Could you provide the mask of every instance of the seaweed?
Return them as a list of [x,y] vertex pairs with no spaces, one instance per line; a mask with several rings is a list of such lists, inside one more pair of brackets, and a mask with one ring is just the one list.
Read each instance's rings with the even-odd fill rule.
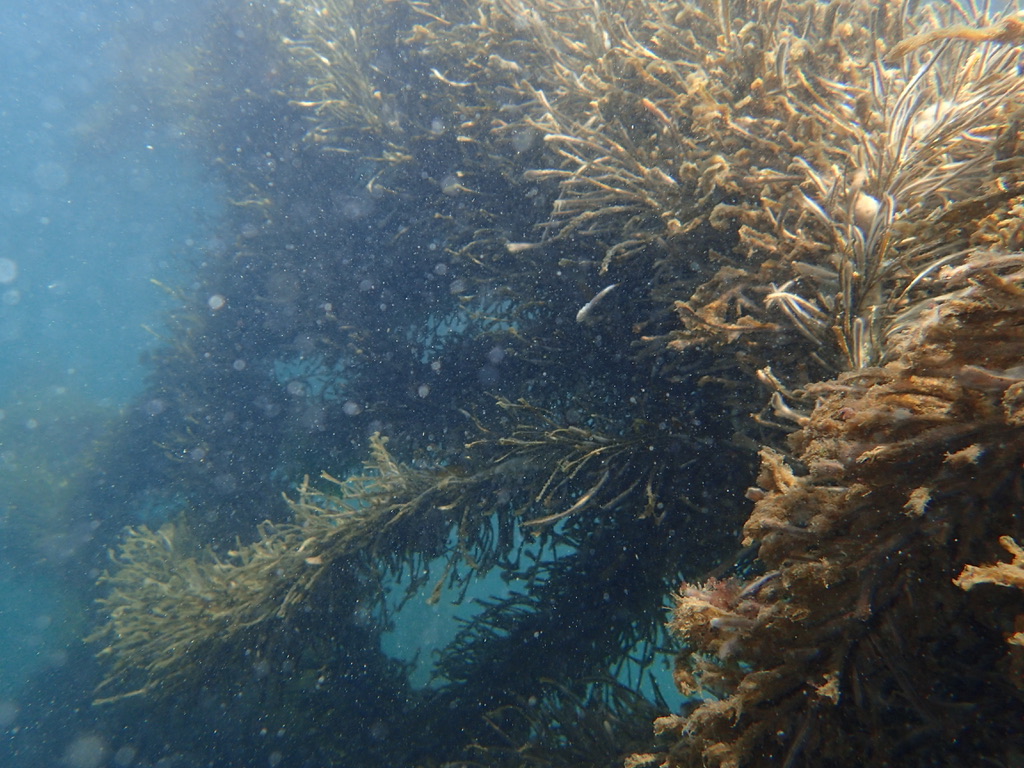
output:
[[[802,1],[370,2],[292,0],[257,35],[273,85],[245,89],[244,110],[211,88],[199,106],[225,118],[206,146],[235,203],[222,244],[183,291],[147,390],[127,420],[92,501],[121,523],[159,493],[177,501],[183,517],[158,528],[132,524],[100,582],[100,654],[112,664],[97,697],[116,707],[151,707],[244,689],[254,660],[274,660],[258,687],[278,718],[316,736],[296,752],[339,764],[602,764],[635,750],[629,764],[709,765],[1015,762],[1015,747],[1000,743],[1021,711],[1003,638],[1013,635],[1015,590],[957,590],[952,581],[966,564],[992,561],[998,536],[1020,539],[1017,423],[1021,248],[1020,49],[1007,21],[973,5]],[[393,588],[407,600],[480,600],[453,640],[437,653],[431,686],[413,691],[405,667],[379,650],[384,629],[402,612],[384,597]],[[651,662],[671,645],[660,617],[666,594],[683,578],[671,627],[682,638],[675,679],[692,701],[677,714],[639,693]],[[209,81],[230,84],[234,43],[204,52]],[[324,726],[303,705],[308,695],[330,703]],[[379,700],[352,687],[368,683],[379,672]],[[491,574],[508,587],[479,597]],[[250,701],[238,731],[260,720]],[[663,713],[643,744],[652,704]],[[210,29],[210,41],[237,31],[226,24]],[[351,726],[375,734],[344,743]]]
[[990,571],[964,565],[988,553],[997,530],[1019,534],[1022,497],[1018,470],[1023,447],[1016,426],[1015,374],[1021,347],[1021,256],[1003,260],[999,275],[992,271],[993,255],[983,250],[968,257],[966,270],[948,284],[965,288],[938,304],[929,318],[891,340],[885,366],[852,371],[808,389],[816,402],[804,425],[790,436],[793,458],[765,449],[758,484],[748,493],[757,503],[744,528],[746,542],[756,546],[763,576],[691,583],[678,594],[673,628],[685,638],[692,655],[681,657],[676,679],[690,691],[707,690],[708,698],[690,715],[663,718],[657,727],[684,735],[668,757],[671,765],[744,765],[891,762],[905,756],[934,765],[958,765],[984,754],[997,764],[1014,764],[1017,747],[1003,739],[1021,715],[1018,676],[1006,667],[998,643],[1015,621],[1003,608],[993,622],[991,605],[973,604],[953,583],[966,586],[988,579]]

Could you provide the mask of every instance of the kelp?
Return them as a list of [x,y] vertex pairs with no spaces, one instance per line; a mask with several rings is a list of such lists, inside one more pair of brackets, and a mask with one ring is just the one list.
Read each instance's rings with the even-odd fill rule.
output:
[[[101,607],[111,675],[100,695],[154,702],[209,686],[231,691],[245,653],[286,646],[295,626],[318,635],[302,657],[307,672],[324,659],[325,680],[384,665],[372,646],[388,616],[383,593],[394,585],[410,599],[466,598],[488,573],[504,576],[509,591],[486,598],[437,658],[434,689],[414,695],[387,677],[397,703],[380,720],[423,723],[423,739],[393,735],[358,759],[410,764],[582,761],[605,762],[612,749],[595,734],[590,694],[576,682],[648,664],[661,643],[660,599],[684,575],[671,627],[684,639],[675,676],[692,703],[656,722],[666,751],[624,735],[635,765],[767,765],[1016,761],[998,739],[1018,716],[1003,639],[1012,634],[1014,590],[957,590],[952,581],[966,564],[992,562],[998,536],[1020,539],[1016,407],[1021,230],[1019,47],[1008,20],[969,3],[663,0],[315,3],[282,4],[288,29],[272,52],[282,75],[258,126],[209,150],[230,171],[238,237],[202,271],[156,361],[153,385],[132,417],[123,450],[148,460],[153,488],[178,488],[198,514],[154,532],[135,525],[115,556]],[[290,481],[328,469],[332,473],[285,491]],[[732,567],[744,519],[742,566]],[[351,653],[319,635],[350,638]],[[341,725],[358,715],[339,706]]]

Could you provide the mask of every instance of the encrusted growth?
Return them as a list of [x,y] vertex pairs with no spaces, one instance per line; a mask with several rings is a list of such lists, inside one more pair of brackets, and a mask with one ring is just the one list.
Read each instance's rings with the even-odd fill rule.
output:
[[[986,552],[998,531],[1021,533],[1019,468],[1024,452],[1019,426],[1019,360],[1024,351],[1024,258],[974,252],[948,286],[961,289],[890,342],[885,367],[861,369],[808,388],[817,401],[804,426],[790,437],[794,459],[765,448],[758,485],[748,493],[757,503],[744,529],[747,544],[756,544],[763,575],[687,585],[678,595],[673,625],[692,651],[680,660],[677,678],[684,689],[709,695],[689,716],[663,718],[658,727],[683,736],[668,762],[680,766],[839,763],[892,761],[918,729],[936,728],[934,748],[917,746],[914,751],[936,765],[961,765],[975,751],[999,753],[999,734],[1021,715],[1013,675],[999,674],[1000,657],[989,644],[1013,616],[992,616],[992,606],[973,605],[951,581],[964,565]],[[957,583],[963,586],[1011,575],[1014,565],[966,569]],[[951,700],[985,715],[968,723],[949,708]]]

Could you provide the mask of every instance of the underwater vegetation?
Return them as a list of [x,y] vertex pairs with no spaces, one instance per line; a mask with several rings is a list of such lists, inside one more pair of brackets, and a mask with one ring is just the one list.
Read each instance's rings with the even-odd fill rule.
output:
[[[687,585],[677,597],[673,626],[697,652],[680,662],[675,675],[681,686],[714,694],[687,717],[664,717],[657,727],[690,733],[669,761],[677,765],[746,765],[752,751],[795,763],[801,751],[838,764],[890,760],[892,755],[911,754],[916,764],[968,763],[980,752],[1007,766],[1019,761],[1020,673],[1016,634],[1021,606],[1019,595],[969,595],[961,591],[986,582],[1013,585],[1013,566],[965,567],[965,563],[994,560],[999,532],[1019,535],[1021,494],[1020,378],[1022,279],[1020,255],[998,261],[984,248],[947,279],[952,295],[938,302],[921,321],[891,338],[885,366],[849,372],[806,389],[813,408],[789,439],[792,459],[765,447],[758,484],[747,493],[757,503],[743,530],[747,543],[758,542],[759,575]],[[1014,543],[1004,536],[1003,546],[1015,554]]]
[[[1021,23],[972,3],[761,0],[293,1],[209,25],[190,100],[174,78],[167,99],[193,105],[190,139],[220,168],[233,206],[222,240],[180,299],[148,385],[110,449],[90,502],[129,524],[100,579],[95,645],[108,673],[94,695],[115,718],[142,711],[172,718],[211,762],[236,760],[235,746],[269,730],[289,755],[333,765],[1018,765],[1021,759],[1020,588],[1022,281]],[[431,685],[412,687],[409,665],[382,652],[381,637],[402,615],[389,594],[431,603],[478,599],[477,610],[434,657]],[[671,713],[649,671],[669,651],[686,706]],[[164,521],[140,523],[149,508],[174,502],[179,513]],[[491,576],[508,586],[483,600],[472,590]]]

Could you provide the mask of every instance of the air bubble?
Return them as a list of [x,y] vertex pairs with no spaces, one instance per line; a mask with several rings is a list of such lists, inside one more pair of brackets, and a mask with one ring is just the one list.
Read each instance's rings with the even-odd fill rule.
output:
[[18,267],[16,262],[8,258],[0,257],[0,284],[10,284],[15,280],[18,274]]

